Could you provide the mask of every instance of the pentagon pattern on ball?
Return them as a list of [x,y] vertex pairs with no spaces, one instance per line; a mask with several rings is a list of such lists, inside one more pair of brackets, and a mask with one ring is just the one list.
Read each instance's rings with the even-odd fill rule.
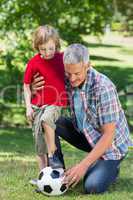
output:
[[61,192],[63,192],[67,189],[66,184],[63,184],[60,189]]
[[52,191],[52,187],[51,189],[50,185],[44,185],[44,192],[51,193]]
[[53,179],[61,177],[60,176],[60,175],[59,171],[55,170],[53,170],[51,174],[50,174]]
[[41,180],[42,176],[43,178],[43,173],[42,171],[39,175],[38,179]]

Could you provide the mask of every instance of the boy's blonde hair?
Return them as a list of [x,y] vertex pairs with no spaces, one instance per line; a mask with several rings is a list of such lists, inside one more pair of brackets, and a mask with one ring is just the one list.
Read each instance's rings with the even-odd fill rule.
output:
[[48,39],[52,39],[55,43],[56,49],[57,52],[60,48],[60,40],[59,35],[56,29],[49,25],[41,25],[43,26],[39,26],[35,31],[33,37],[33,48],[37,50],[39,50],[38,47],[38,46],[46,43],[50,40]]

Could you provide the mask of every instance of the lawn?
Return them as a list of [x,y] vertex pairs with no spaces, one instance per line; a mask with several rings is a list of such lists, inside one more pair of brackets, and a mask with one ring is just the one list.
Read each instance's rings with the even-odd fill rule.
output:
[[103,37],[100,43],[99,44],[95,37],[84,37],[86,46],[89,48],[90,56],[90,60],[93,66],[100,71],[108,76],[116,84],[118,91],[125,89],[126,85],[133,84],[133,37],[129,38],[124,38],[121,36],[116,34],[112,34]]
[[[28,182],[30,179],[36,177],[38,174],[38,170],[36,161],[35,156],[34,147],[31,130],[26,128],[1,128],[0,131],[0,200],[46,200],[50,198],[34,192],[34,187],[30,186]],[[107,36],[103,38],[102,43],[100,43],[93,37],[84,37],[85,44],[89,49],[91,56],[91,62],[94,67],[105,74],[107,74],[109,78],[111,78],[117,87],[118,91],[124,90],[128,85],[133,84],[133,38],[124,38],[120,36],[116,35],[111,36],[107,35]],[[109,188],[109,191],[102,195],[87,195],[83,194],[82,181],[73,189],[71,189],[66,193],[62,196],[58,197],[51,197],[51,199],[57,200],[84,200],[88,199],[93,200],[133,200],[133,149],[130,149],[128,155],[122,164],[120,173],[120,177],[116,183]],[[80,161],[86,154],[78,150],[66,143],[67,142],[62,141],[62,145],[67,168],[68,167]],[[18,123],[20,126],[25,124],[25,121],[21,105],[17,105],[17,109],[14,108],[4,115],[4,119],[7,125]],[[4,88],[3,76],[1,76],[0,86]],[[0,65],[0,75],[3,74],[4,66]]]
[[[13,128],[1,129],[0,130],[0,200],[46,200],[50,198],[34,192],[34,188],[28,182],[30,179],[36,177],[38,173],[37,162],[36,164],[34,148],[31,131],[29,129]],[[120,174],[120,177],[116,183],[109,188],[109,191],[102,195],[87,195],[83,194],[82,181],[74,188],[66,192],[63,196],[57,197],[51,197],[51,199],[57,200],[78,200],[80,199],[85,200],[89,198],[91,200],[133,200],[133,172],[132,174],[133,168],[133,150],[129,150],[129,153],[126,159],[123,161]],[[66,142],[62,141],[63,150],[66,163],[67,167],[71,166],[78,162],[86,153],[78,150],[66,143]]]

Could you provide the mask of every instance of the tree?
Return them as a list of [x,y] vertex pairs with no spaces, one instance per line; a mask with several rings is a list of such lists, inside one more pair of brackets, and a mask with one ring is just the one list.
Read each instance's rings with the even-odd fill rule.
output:
[[133,1],[131,0],[123,0],[125,1],[117,0],[113,0],[114,13],[114,17],[115,21],[116,21],[120,22],[123,26],[123,30],[127,30],[126,31],[131,33],[132,35],[133,33]]
[[79,39],[80,34],[88,34],[92,33],[96,35],[103,32],[105,25],[110,22],[112,14],[112,1],[104,0],[96,0],[98,1],[90,0],[83,0],[79,1],[75,0],[33,0],[1,0],[0,5],[0,11],[1,15],[0,20],[0,25],[1,29],[6,31],[9,30],[17,31],[23,33],[24,30],[29,29],[34,29],[37,25],[42,24],[50,24],[58,28],[60,33],[64,39],[70,42],[74,42],[75,40]]

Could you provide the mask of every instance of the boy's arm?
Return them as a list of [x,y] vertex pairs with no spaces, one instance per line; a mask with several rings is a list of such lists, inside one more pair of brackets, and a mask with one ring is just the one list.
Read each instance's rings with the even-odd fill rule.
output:
[[24,95],[26,107],[27,108],[31,106],[31,95],[30,84],[25,84],[24,82]]
[[24,96],[26,107],[26,115],[29,121],[32,121],[33,119],[33,110],[31,104],[31,93],[30,84],[25,84],[24,82]]

